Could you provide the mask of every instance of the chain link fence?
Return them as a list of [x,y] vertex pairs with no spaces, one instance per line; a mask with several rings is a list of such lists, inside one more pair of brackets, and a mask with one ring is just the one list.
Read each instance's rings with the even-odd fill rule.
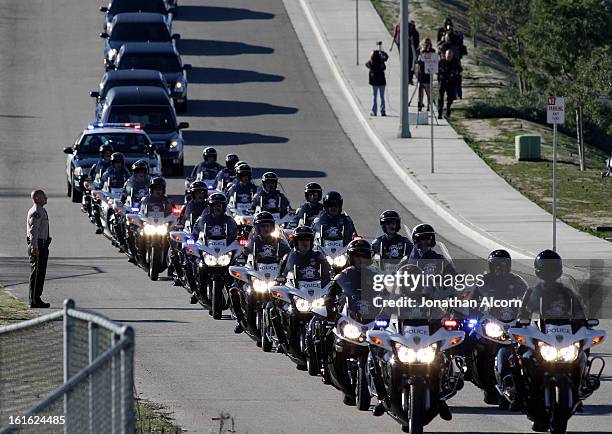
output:
[[0,434],[19,433],[134,433],[133,374],[134,340],[133,328],[126,326],[120,326],[97,314],[76,309],[73,300],[66,300],[63,310],[20,323],[0,327]]

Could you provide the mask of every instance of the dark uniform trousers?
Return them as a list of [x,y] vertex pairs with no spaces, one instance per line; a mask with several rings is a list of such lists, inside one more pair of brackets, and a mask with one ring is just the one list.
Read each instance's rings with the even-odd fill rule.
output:
[[46,240],[38,240],[38,248],[39,254],[36,256],[32,255],[32,245],[28,249],[29,258],[31,269],[29,288],[29,303],[32,304],[39,302],[43,291],[49,253],[49,245],[51,240],[50,238]]

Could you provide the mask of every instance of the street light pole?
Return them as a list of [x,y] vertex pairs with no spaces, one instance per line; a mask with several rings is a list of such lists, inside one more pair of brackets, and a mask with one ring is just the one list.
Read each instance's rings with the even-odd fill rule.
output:
[[400,17],[401,15],[400,28],[401,76],[401,93],[400,102],[401,106],[400,119],[400,132],[399,136],[402,138],[411,138],[409,122],[409,71],[410,67],[409,60],[410,45],[409,34],[409,23],[408,0],[401,0],[401,6]]
[[359,10],[358,3],[359,5],[359,0],[355,0],[355,7],[356,27],[356,65],[359,65]]

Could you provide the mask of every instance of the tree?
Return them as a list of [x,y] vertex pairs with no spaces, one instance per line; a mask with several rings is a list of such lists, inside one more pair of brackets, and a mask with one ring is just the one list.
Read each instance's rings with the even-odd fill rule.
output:
[[[587,71],[581,72],[585,82],[580,83],[579,77],[582,65],[588,64],[595,49],[608,45],[612,39],[612,20],[608,4],[601,0],[532,0],[530,19],[519,31],[519,36],[524,44],[524,51],[521,56],[527,79],[533,87],[551,95],[568,95],[568,105],[575,111],[576,117],[577,141],[580,158],[580,168],[584,170],[583,113],[586,102],[584,88],[594,84],[586,77]],[[597,68],[595,64],[590,65]]]

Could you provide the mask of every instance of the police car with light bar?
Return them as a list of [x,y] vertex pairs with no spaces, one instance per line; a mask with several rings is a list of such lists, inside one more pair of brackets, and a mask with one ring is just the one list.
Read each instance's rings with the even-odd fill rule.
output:
[[112,140],[115,152],[121,152],[125,157],[126,167],[130,168],[135,161],[142,159],[149,163],[151,175],[159,175],[161,171],[161,159],[146,132],[141,129],[139,124],[130,124],[92,123],[79,135],[72,146],[64,147],[63,152],[67,154],[66,169],[67,195],[75,202],[80,203],[83,195],[84,182],[88,180],[91,166],[99,160],[99,147],[108,140]]

